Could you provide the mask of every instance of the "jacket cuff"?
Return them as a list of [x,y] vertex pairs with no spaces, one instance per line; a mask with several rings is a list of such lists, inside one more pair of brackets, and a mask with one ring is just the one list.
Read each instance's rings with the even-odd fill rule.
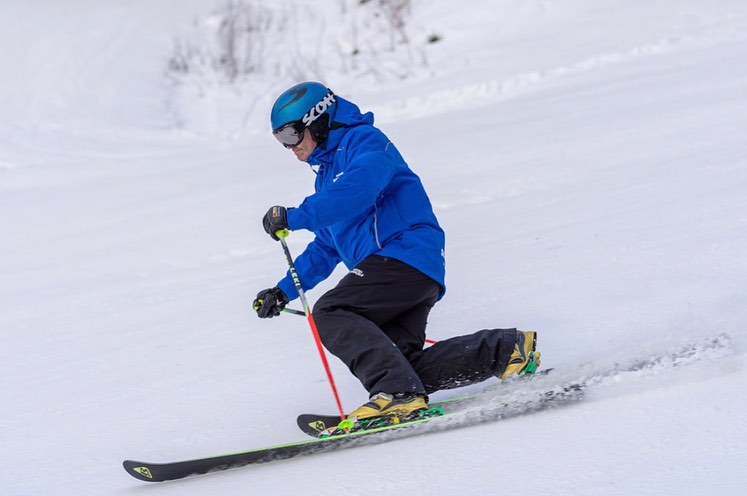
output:
[[282,290],[290,302],[298,298],[298,293],[292,280],[289,275],[287,276],[278,283],[277,287]]
[[288,208],[286,212],[286,221],[289,227],[292,231],[295,230],[304,229],[311,230],[309,226],[309,221],[308,216],[304,213],[302,209],[298,208]]

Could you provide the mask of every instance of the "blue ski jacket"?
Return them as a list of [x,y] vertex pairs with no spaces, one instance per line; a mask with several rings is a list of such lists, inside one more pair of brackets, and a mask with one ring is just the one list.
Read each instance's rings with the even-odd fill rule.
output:
[[[445,292],[445,235],[438,222],[429,199],[419,178],[408,166],[396,148],[380,130],[373,126],[374,118],[371,112],[362,115],[357,105],[337,96],[338,105],[328,138],[305,160],[316,171],[315,194],[307,197],[299,207],[287,209],[287,223],[291,230],[305,229],[314,232],[315,238],[295,260],[296,269],[304,290],[311,289],[330,275],[340,261],[351,270],[371,254],[394,258],[408,264],[438,282],[442,288],[440,298]],[[277,285],[293,301],[298,295],[289,272]]]

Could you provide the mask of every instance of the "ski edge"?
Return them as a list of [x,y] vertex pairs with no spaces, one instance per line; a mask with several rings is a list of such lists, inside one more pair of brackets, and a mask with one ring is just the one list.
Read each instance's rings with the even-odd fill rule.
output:
[[131,460],[124,460],[123,465],[126,472],[136,479],[146,482],[161,482],[236,468],[251,464],[256,464],[339,449],[368,441],[371,434],[382,433],[396,429],[401,431],[433,419],[428,418],[408,422],[404,424],[391,425],[369,430],[338,435],[325,438],[316,438],[278,445],[253,449],[224,455],[167,463],[156,463]]

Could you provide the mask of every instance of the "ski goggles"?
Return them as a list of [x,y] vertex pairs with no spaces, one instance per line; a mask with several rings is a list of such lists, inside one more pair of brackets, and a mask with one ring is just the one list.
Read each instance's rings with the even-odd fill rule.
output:
[[284,125],[273,131],[273,134],[280,143],[287,148],[291,148],[297,146],[303,140],[305,127],[302,121],[298,120]]

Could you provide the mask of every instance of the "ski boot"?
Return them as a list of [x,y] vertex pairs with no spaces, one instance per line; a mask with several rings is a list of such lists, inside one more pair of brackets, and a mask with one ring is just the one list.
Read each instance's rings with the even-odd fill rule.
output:
[[374,429],[426,418],[443,415],[443,408],[429,408],[424,396],[416,393],[399,393],[393,394],[379,393],[369,398],[371,400],[349,414],[346,419],[336,426],[323,432],[322,437],[324,437]]
[[508,365],[500,377],[505,380],[508,376],[523,374],[533,374],[540,365],[541,354],[535,351],[537,342],[537,333],[533,331],[517,331],[518,335],[514,350],[509,358]]

